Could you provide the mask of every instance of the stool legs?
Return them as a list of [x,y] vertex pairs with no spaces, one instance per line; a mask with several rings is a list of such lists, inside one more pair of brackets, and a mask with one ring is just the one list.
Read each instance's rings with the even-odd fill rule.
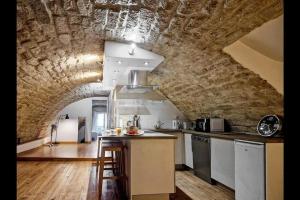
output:
[[[121,143],[121,145],[111,146],[101,147],[101,157],[99,160],[99,181],[98,179],[99,187],[99,200],[101,199],[102,193],[103,180],[106,179],[112,179],[117,181],[118,185],[120,185],[120,189],[127,194],[126,182],[127,180],[125,169],[125,158],[124,147]],[[108,177],[103,175],[104,171],[105,170],[112,170],[113,172],[113,176],[108,176]],[[110,157],[105,157],[105,152],[109,152],[111,154]],[[111,168],[105,168],[105,164],[106,166],[108,164],[112,166]],[[105,162],[105,161],[109,161],[110,162]]]
[[97,152],[97,157],[96,170],[96,175],[98,173],[99,163],[99,161],[100,157],[99,159],[100,147],[100,140],[98,137],[98,141]]
[[101,152],[101,156],[99,168],[99,182],[98,180],[99,184],[99,200],[101,200],[102,193],[103,177],[104,167],[104,163],[105,151],[102,150]]

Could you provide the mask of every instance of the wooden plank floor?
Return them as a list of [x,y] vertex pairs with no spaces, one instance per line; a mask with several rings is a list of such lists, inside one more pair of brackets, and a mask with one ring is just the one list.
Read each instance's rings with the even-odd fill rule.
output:
[[97,142],[94,142],[90,143],[85,143],[61,144],[57,144],[52,147],[51,148],[46,145],[27,151],[18,154],[17,156],[18,160],[76,160],[89,161],[96,160],[97,150]]
[[17,200],[39,200],[56,199],[73,200],[77,199],[81,200],[86,199],[87,195],[89,179],[91,167],[91,162],[86,161],[70,162],[47,161],[39,162],[30,161],[22,162],[18,161],[17,164]]
[[[32,161],[17,161],[17,200],[45,200],[49,199],[54,200],[98,200],[97,181],[95,170],[95,166],[93,166],[91,161],[44,161],[40,162]],[[234,200],[234,193],[226,188],[219,186],[213,186],[194,176],[191,172],[183,171],[176,171],[176,184],[178,187],[176,194],[170,199],[181,200],[199,199],[204,200]],[[102,200],[118,200],[123,199],[119,193],[115,182],[106,179],[103,185],[103,189]]]
[[194,200],[234,200],[234,191],[231,190],[219,184],[215,185],[212,185],[195,176],[192,171],[176,171],[176,186],[178,186],[183,192],[189,196]]

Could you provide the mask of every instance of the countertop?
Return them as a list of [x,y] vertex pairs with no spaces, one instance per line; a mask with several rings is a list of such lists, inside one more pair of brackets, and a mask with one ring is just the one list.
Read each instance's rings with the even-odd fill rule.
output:
[[284,142],[284,138],[282,137],[265,137],[258,135],[253,135],[241,133],[229,132],[221,132],[213,133],[201,132],[190,130],[182,130],[182,132],[186,133],[195,134],[213,137],[214,138],[226,139],[231,140],[244,140],[256,142],[269,143],[282,143]]
[[182,130],[178,129],[150,129],[150,131],[159,132],[163,133],[174,132],[182,132]]
[[135,136],[121,134],[120,136],[112,135],[106,135],[98,136],[99,139],[108,140],[123,140],[140,139],[177,139],[177,136],[172,135],[163,133],[155,132],[156,131],[145,130],[145,133],[141,135],[133,135]]

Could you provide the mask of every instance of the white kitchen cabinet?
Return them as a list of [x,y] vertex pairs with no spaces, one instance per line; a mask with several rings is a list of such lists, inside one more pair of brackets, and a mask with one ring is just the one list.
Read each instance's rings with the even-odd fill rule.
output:
[[192,142],[191,138],[192,134],[190,134],[184,133],[184,143],[185,149],[184,147],[185,153],[185,165],[193,169],[193,157],[192,146]]
[[262,143],[245,142],[235,141],[235,200],[265,200],[265,157],[264,144]]
[[184,159],[185,161],[184,156],[185,156],[184,153],[184,137],[182,132],[167,132],[167,134],[171,134],[172,135],[177,136],[177,138],[175,142],[175,164],[180,165],[184,164]]
[[234,172],[235,174],[234,166],[235,164],[234,159],[235,155],[234,150],[234,141],[232,140],[219,139],[215,138],[211,138],[211,178],[233,189],[234,189],[235,183],[235,177]]

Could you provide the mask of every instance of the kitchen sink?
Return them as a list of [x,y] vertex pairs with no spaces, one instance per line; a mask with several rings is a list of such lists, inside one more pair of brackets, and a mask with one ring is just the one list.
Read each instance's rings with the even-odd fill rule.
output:
[[154,133],[154,131],[148,130],[143,130],[145,134],[146,133]]

